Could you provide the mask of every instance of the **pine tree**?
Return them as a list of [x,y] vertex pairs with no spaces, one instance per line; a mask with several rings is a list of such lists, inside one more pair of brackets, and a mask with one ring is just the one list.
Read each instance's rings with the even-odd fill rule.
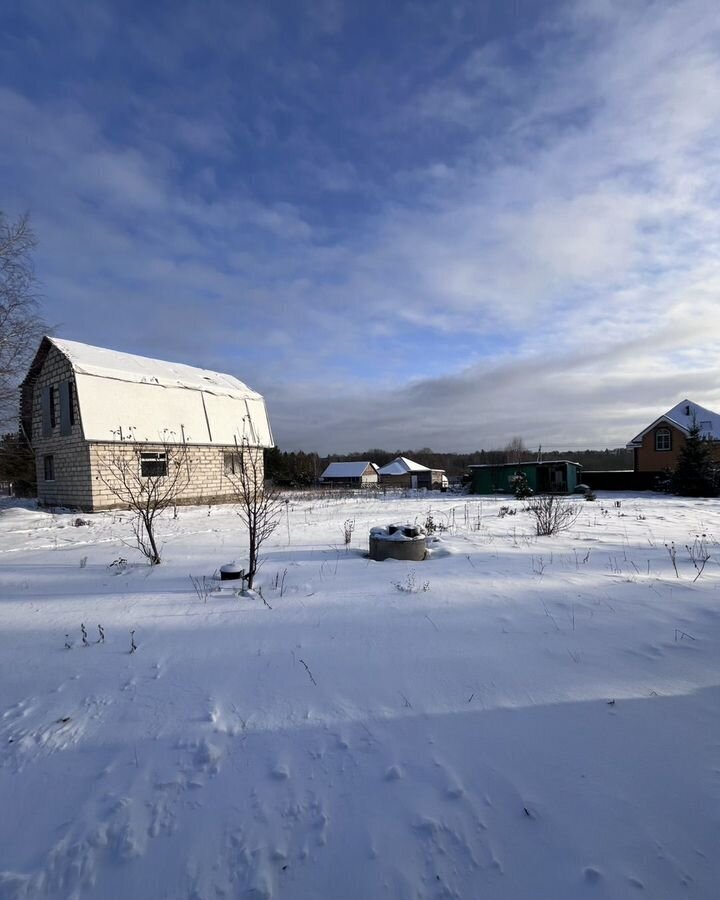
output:
[[698,422],[694,419],[686,438],[685,446],[681,449],[672,482],[674,492],[682,496],[705,497],[718,495],[717,478],[713,463],[709,442],[702,437],[701,430]]

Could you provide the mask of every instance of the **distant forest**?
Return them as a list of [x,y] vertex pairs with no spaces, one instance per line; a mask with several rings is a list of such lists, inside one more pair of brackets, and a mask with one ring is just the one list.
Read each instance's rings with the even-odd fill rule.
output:
[[[315,453],[295,452],[286,452],[276,448],[266,452],[266,476],[280,485],[315,485],[329,463],[337,461],[355,461],[368,460],[382,466],[398,456],[404,456],[430,468],[444,470],[451,481],[456,481],[466,474],[469,465],[530,461],[538,459],[538,451],[531,451],[525,447],[521,440],[516,438],[505,449],[481,450],[469,453],[435,452],[428,448],[416,450],[397,450],[391,451],[375,448],[356,453],[321,456]],[[563,459],[579,462],[587,471],[633,469],[633,451],[623,448],[602,450],[542,451],[542,459],[546,461]]]

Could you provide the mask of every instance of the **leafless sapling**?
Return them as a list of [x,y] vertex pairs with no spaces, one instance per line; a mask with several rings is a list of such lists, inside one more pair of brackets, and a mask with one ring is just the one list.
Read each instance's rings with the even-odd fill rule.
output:
[[238,449],[240,464],[234,474],[228,475],[237,505],[237,512],[248,533],[248,564],[246,577],[248,589],[252,589],[259,562],[259,555],[263,544],[277,528],[280,521],[283,507],[283,500],[278,489],[275,485],[264,483],[264,462],[262,448],[252,447],[245,441]]
[[[165,439],[155,444],[141,444],[133,440],[118,440],[112,444],[109,453],[101,457],[98,473],[99,480],[116,499],[134,513],[132,527],[136,547],[153,566],[161,562],[155,527],[158,516],[169,507],[175,507],[178,499],[190,484],[192,477],[192,468],[186,443],[173,443],[173,435],[165,432]],[[119,429],[117,435],[121,437],[122,433]]]

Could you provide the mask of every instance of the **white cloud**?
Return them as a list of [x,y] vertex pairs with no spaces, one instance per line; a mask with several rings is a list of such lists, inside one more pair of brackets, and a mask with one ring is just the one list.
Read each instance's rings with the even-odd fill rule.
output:
[[[124,130],[79,100],[27,99],[20,91],[0,90],[0,110],[15,163],[1,168],[17,211],[30,206],[35,217],[50,320],[63,320],[67,336],[101,342],[109,330],[115,346],[227,368],[268,391],[281,444],[329,450],[376,445],[469,449],[503,442],[515,434],[548,445],[624,443],[643,423],[687,394],[708,406],[720,406],[720,314],[716,313],[720,271],[720,153],[720,61],[715,6],[706,0],[628,4],[599,0],[563,5],[510,48],[502,36],[472,48],[450,22],[428,66],[397,73],[398,93],[390,79],[392,60],[365,62],[344,74],[346,84],[383,100],[376,107],[344,109],[337,130],[357,137],[356,152],[307,126],[284,133],[271,114],[289,115],[290,97],[316,115],[324,109],[316,91],[325,57],[282,69],[274,56],[267,69],[290,87],[251,121],[233,120],[233,86],[217,71],[209,84],[215,107],[182,106],[183,94],[197,101],[196,85],[180,82],[181,98],[120,93],[109,105],[134,111]],[[190,48],[180,24],[167,35],[132,29],[134,51],[169,78],[178,78]],[[216,51],[231,58],[274,39],[277,24],[261,13],[249,20],[241,47],[229,46],[240,19],[231,15]],[[235,158],[247,148],[284,154],[272,186],[254,187]],[[312,31],[328,42],[347,26],[346,13],[335,2],[317,4]],[[219,26],[208,17],[200,32],[201,46],[211,47]],[[111,26],[101,15],[89,53]],[[338,196],[347,197],[347,217],[335,212]],[[368,209],[355,209],[358,194]]]

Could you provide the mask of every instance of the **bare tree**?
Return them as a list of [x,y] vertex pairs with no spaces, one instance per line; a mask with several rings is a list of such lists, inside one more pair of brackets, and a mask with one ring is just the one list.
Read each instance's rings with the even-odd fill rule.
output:
[[175,506],[179,497],[191,482],[192,472],[187,446],[164,442],[156,445],[145,445],[129,441],[120,441],[114,444],[108,456],[101,458],[99,466],[99,479],[116,499],[135,514],[133,529],[136,547],[152,565],[160,564],[161,558],[157,543],[155,528],[157,518],[166,508]]
[[528,499],[528,509],[535,518],[537,536],[554,534],[569,529],[579,516],[580,506],[566,499],[547,494],[535,496]]
[[528,459],[529,454],[522,437],[518,436],[514,436],[511,440],[505,447],[503,451],[505,456],[505,462],[512,463],[519,463]]
[[273,533],[280,523],[284,503],[276,486],[264,484],[264,461],[262,448],[250,447],[245,440],[237,451],[234,472],[227,475],[230,479],[238,506],[238,514],[248,530],[249,557],[247,575],[248,587],[252,589],[258,566],[260,549],[267,538]]
[[30,256],[37,243],[27,215],[22,216],[15,222],[9,222],[0,210],[0,428],[12,426],[17,417],[18,401],[17,393],[19,383],[26,372],[44,327],[38,312],[38,302],[35,290],[35,274]]

